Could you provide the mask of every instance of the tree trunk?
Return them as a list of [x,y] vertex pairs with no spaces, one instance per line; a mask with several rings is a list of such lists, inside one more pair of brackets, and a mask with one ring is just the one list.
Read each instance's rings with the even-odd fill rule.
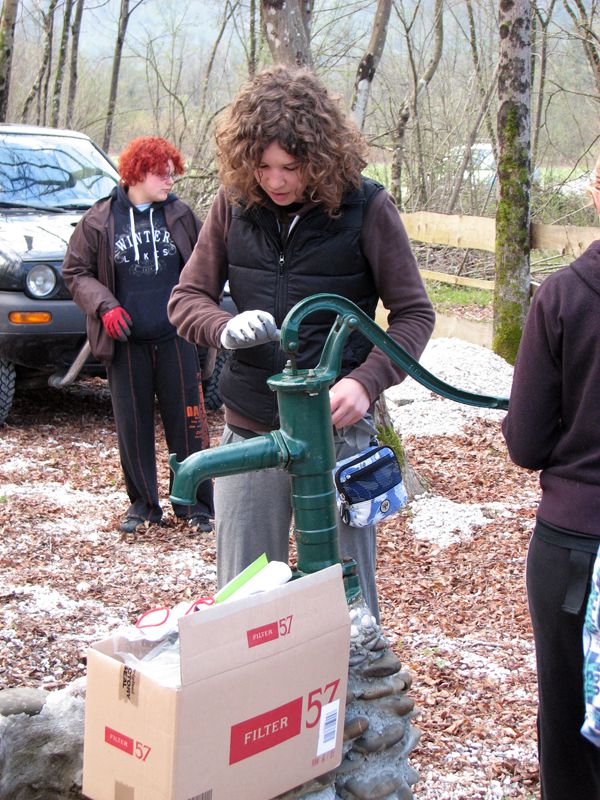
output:
[[257,63],[257,53],[258,49],[257,44],[257,27],[256,23],[257,19],[257,15],[256,0],[250,0],[249,13],[249,36],[248,59],[248,74],[250,78],[254,77],[256,73]]
[[307,11],[301,7],[301,0],[261,0],[263,32],[273,58],[274,62],[313,68],[308,25],[309,15]]
[[47,72],[51,59],[53,25],[54,13],[58,0],[50,0],[48,10],[45,14],[42,12],[44,24],[44,47],[41,65],[33,85],[25,101],[21,114],[21,122],[27,122],[28,115],[31,104],[37,96],[38,104],[38,123],[41,119],[42,115],[41,92],[42,83]]
[[531,13],[530,0],[513,0],[513,3],[500,3],[500,42],[498,96],[499,103],[498,116],[499,161],[498,166],[500,194],[496,217],[496,265],[494,303],[493,350],[509,362],[514,363],[528,306],[530,283],[530,115],[531,89],[530,27]]
[[63,23],[58,56],[55,74],[55,80],[52,98],[51,119],[51,125],[57,128],[59,121],[61,96],[65,69],[67,50],[69,30],[73,4],[73,0],[65,0]]
[[447,213],[453,213],[459,197],[465,171],[471,158],[471,149],[476,139],[482,120],[489,110],[490,103],[497,85],[498,75],[498,70],[496,70],[489,87],[482,100],[478,114],[474,124],[467,137],[465,148],[451,192],[447,207]]
[[[397,118],[395,136],[395,141],[393,147],[391,171],[391,186],[390,191],[400,210],[402,206],[402,197],[401,182],[405,132],[411,116],[411,108],[415,109],[420,96],[431,82],[441,58],[443,46],[443,10],[444,0],[435,0],[434,27],[434,45],[432,55],[421,77],[414,73],[414,85],[412,98],[407,98],[401,103]],[[412,25],[402,20],[405,28],[407,43],[410,48],[410,29]]]
[[7,115],[14,42],[14,34],[18,9],[18,0],[4,0],[0,20],[0,122],[5,122]]
[[[469,39],[473,63],[477,79],[479,93],[483,104],[486,95],[485,82],[481,67],[477,38],[475,20],[472,5],[472,0],[467,0],[467,9],[469,24]],[[489,107],[487,103],[485,113],[485,122],[488,136],[493,149],[494,157],[497,162],[497,145],[495,129],[492,123],[492,117]]]
[[82,17],[85,0],[76,0],[75,12],[71,32],[71,49],[69,75],[69,83],[66,113],[66,127],[69,128],[73,127],[73,121],[75,102],[77,92],[78,74],[78,54]]
[[577,9],[578,15],[567,0],[564,0],[564,7],[574,23],[578,37],[581,41],[594,81],[597,92],[600,94],[600,47],[598,37],[594,32],[595,21],[592,15],[593,12],[591,8],[588,10],[583,0],[574,0],[574,5]]
[[119,21],[113,57],[112,69],[104,133],[102,146],[106,153],[108,152],[112,135],[112,130],[118,90],[119,75],[126,30],[129,18],[129,0],[121,0]]
[[539,49],[540,54],[537,83],[538,87],[535,111],[533,116],[531,158],[532,164],[532,169],[536,165],[538,158],[539,135],[542,124],[542,119],[547,73],[549,35],[548,28],[553,16],[554,8],[556,0],[551,0],[547,10],[546,18],[543,19],[540,9],[536,8],[535,12],[541,27],[541,43]]
[[105,126],[102,147],[108,153],[110,145],[117,98],[120,69],[125,38],[128,22],[131,15],[136,8],[143,3],[143,0],[139,0],[132,9],[129,8],[129,0],[121,0],[119,20],[114,52]]
[[378,0],[373,27],[370,40],[367,49],[360,62],[357,71],[354,86],[354,91],[351,109],[356,126],[362,131],[365,122],[368,100],[372,84],[385,44],[391,10],[391,0]]

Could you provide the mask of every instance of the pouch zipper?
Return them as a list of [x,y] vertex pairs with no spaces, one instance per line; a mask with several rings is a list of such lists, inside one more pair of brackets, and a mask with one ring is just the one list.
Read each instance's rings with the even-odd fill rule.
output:
[[[396,460],[393,452],[388,452],[387,454],[361,469],[353,471],[348,477],[353,479],[362,477],[369,474],[381,466]],[[375,448],[366,456],[362,454],[352,461],[347,462],[341,469],[345,470],[348,468],[361,461],[366,457],[371,457],[377,453],[388,449],[386,445],[378,448]],[[338,477],[338,470],[334,476],[334,481],[340,494],[345,497],[344,489],[347,482]]]

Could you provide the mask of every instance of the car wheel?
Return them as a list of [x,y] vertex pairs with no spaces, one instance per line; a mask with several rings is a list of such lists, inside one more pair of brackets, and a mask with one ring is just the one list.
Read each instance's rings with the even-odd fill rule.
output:
[[12,406],[15,390],[15,370],[14,365],[10,362],[0,359],[0,424],[6,420]]
[[220,409],[223,403],[219,389],[219,378],[229,354],[221,350],[217,355],[211,375],[206,381],[203,381],[203,391],[205,408],[212,411],[216,411]]

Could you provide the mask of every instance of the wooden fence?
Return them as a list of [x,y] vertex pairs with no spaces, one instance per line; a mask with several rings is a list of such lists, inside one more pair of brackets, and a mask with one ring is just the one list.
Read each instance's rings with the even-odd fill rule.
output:
[[[402,219],[409,237],[413,241],[450,246],[456,248],[481,250],[488,252],[495,252],[496,229],[495,218],[445,214],[428,212],[401,213]],[[534,223],[531,226],[531,250],[550,251],[562,256],[577,257],[595,240],[600,238],[600,227],[580,227],[561,225],[546,225]],[[494,282],[481,280],[425,270],[420,270],[423,277],[447,283],[464,285],[493,290]]]

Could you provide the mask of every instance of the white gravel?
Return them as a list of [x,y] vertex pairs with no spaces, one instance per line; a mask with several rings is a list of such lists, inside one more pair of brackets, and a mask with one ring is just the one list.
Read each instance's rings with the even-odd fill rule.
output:
[[[460,404],[434,393],[409,376],[400,384],[387,390],[385,395],[389,411],[395,426],[400,433],[416,436],[455,435],[476,418],[502,419],[506,412]],[[430,340],[419,362],[436,377],[455,387],[479,394],[503,397],[509,397],[514,367],[488,349],[454,338],[439,338]],[[510,503],[462,504],[426,493],[415,498],[410,505],[412,516],[411,527],[416,537],[443,547],[468,538],[474,527],[484,525],[494,516],[507,516],[511,514]]]
[[[458,339],[438,338],[430,341],[420,359],[420,363],[438,378],[455,387],[479,394],[508,397],[512,380],[513,367],[503,359],[487,349]],[[501,419],[505,412],[460,404],[435,394],[409,376],[402,383],[387,390],[385,394],[391,416],[396,427],[403,433],[416,436],[451,435],[460,433],[466,424],[476,418]]]

